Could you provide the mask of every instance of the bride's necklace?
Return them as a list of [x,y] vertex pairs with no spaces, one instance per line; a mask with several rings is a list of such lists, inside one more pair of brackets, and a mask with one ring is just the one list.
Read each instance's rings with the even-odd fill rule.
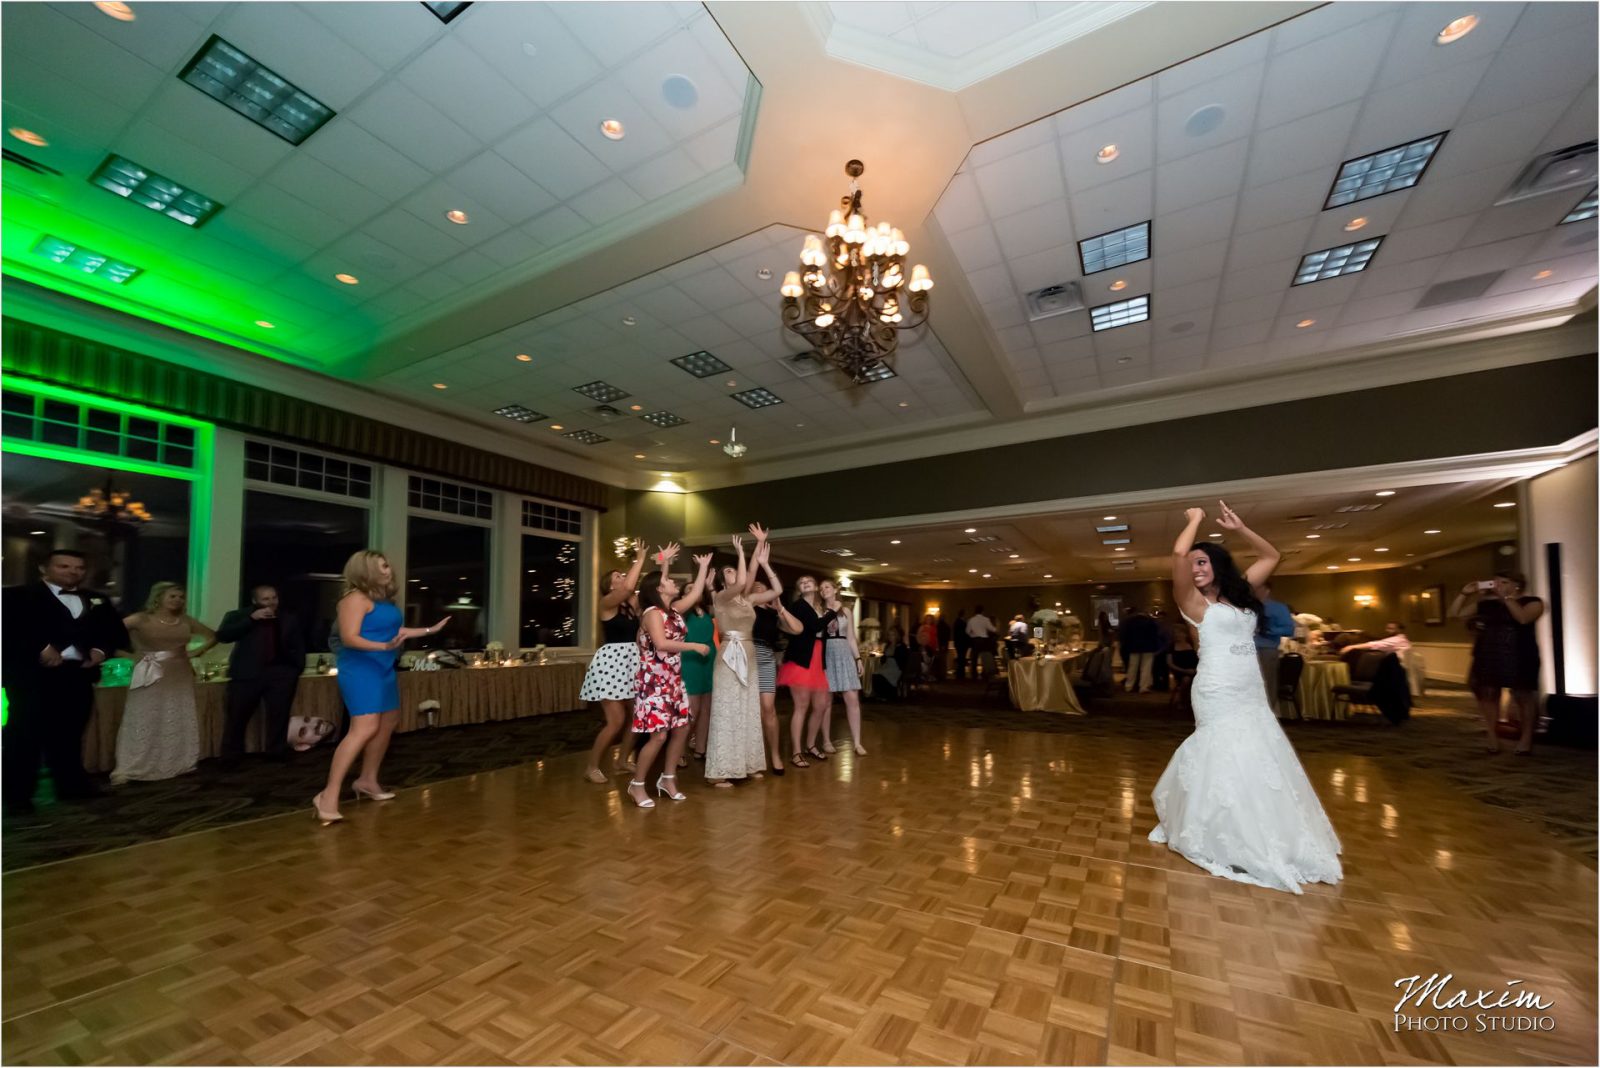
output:
[[159,615],[155,615],[151,617],[156,621],[165,625],[174,626],[182,622],[182,617],[177,617],[169,620]]

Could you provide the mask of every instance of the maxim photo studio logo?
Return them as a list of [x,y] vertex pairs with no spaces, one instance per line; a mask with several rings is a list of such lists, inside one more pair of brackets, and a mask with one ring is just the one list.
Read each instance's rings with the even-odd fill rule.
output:
[[1525,987],[1521,979],[1508,980],[1501,989],[1471,991],[1454,983],[1453,972],[1441,976],[1436,973],[1425,979],[1418,975],[1397,979],[1393,986],[1404,991],[1394,1007],[1394,1031],[1467,1032],[1509,1032],[1554,1031],[1556,1021],[1548,1012],[1553,1006],[1553,1000]]

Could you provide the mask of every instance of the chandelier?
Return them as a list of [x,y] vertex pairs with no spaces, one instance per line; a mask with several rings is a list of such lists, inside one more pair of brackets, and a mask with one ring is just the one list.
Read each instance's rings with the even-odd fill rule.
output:
[[915,264],[907,276],[904,259],[911,249],[901,232],[884,220],[871,228],[862,210],[862,194],[856,180],[865,170],[860,160],[849,160],[844,169],[851,179],[849,193],[831,214],[824,237],[807,234],[800,255],[801,270],[787,272],[780,291],[784,299],[782,317],[785,326],[803,337],[819,355],[860,383],[873,380],[886,359],[896,351],[900,332],[921,326],[927,321],[932,280],[925,265]]
[[104,488],[95,488],[80,498],[74,507],[74,512],[81,517],[100,523],[112,528],[121,527],[136,528],[151,521],[152,517],[142,502],[132,499],[131,494],[114,488],[109,479]]
[[725,454],[734,459],[738,459],[744,456],[748,449],[746,444],[738,442],[736,437],[737,431],[734,427],[730,433],[730,438],[723,448]]

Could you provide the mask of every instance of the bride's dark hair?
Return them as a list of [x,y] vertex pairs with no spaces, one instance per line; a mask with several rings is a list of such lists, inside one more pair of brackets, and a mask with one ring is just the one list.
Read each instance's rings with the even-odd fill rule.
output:
[[1257,619],[1257,630],[1261,630],[1265,623],[1264,606],[1240,571],[1230,552],[1222,546],[1209,541],[1194,545],[1194,550],[1201,552],[1209,558],[1213,575],[1213,586],[1221,597],[1237,608],[1254,613]]

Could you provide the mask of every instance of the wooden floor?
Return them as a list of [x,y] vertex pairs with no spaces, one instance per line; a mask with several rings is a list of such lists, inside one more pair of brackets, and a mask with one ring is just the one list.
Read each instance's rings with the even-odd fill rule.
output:
[[[615,790],[582,782],[578,755],[409,790],[389,805],[346,805],[347,823],[321,830],[309,815],[271,819],[7,875],[3,882],[4,1018],[0,1055],[6,1063],[644,1063],[648,1064],[1411,1063],[1595,1063],[1596,875],[1547,835],[1465,795],[1441,776],[1370,757],[1307,754],[1305,764],[1345,842],[1346,882],[1298,897],[1213,879],[1144,838],[1154,819],[1148,794],[1171,752],[1138,733],[1036,734],[869,722],[870,753],[727,791],[684,780],[691,800],[640,812]],[[1553,1004],[1554,1032],[1441,1034],[1394,1030],[1395,979],[1438,972],[1475,991],[1519,979]]]

